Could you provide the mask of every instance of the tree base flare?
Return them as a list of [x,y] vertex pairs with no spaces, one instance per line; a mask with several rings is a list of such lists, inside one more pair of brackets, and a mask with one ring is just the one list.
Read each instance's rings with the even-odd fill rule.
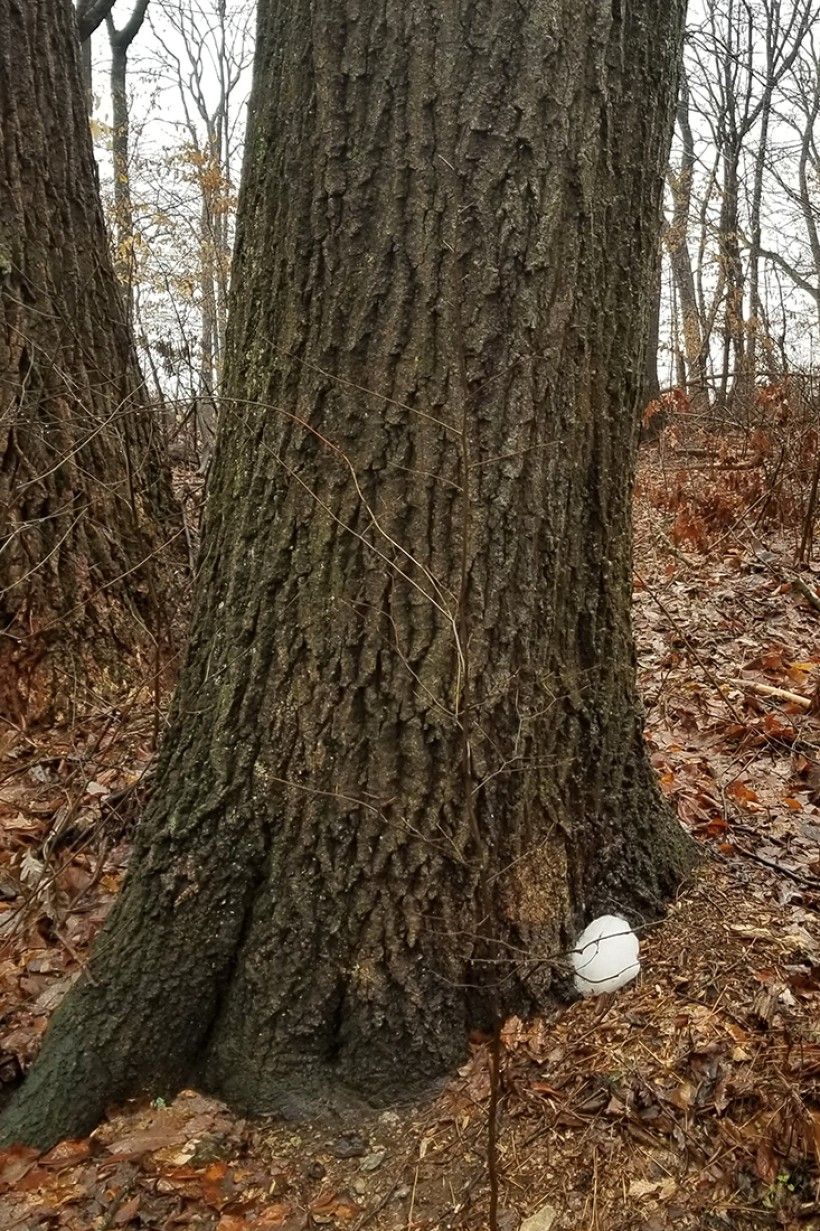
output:
[[[64,1137],[84,1135],[98,1123],[109,1105],[137,1095],[170,1097],[189,1084],[222,1098],[241,1113],[312,1119],[405,1104],[433,1096],[466,1055],[468,1030],[489,1028],[497,1018],[534,1013],[573,995],[565,954],[580,920],[576,916],[540,951],[521,952],[522,929],[473,946],[472,958],[464,953],[463,939],[450,938],[449,969],[462,971],[458,979],[442,977],[441,954],[430,982],[392,986],[388,998],[364,997],[355,986],[339,996],[339,968],[334,971],[333,994],[325,997],[321,961],[312,968],[308,985],[315,998],[295,1002],[297,966],[262,971],[268,997],[255,994],[244,965],[259,966],[260,950],[243,947],[253,913],[269,909],[269,885],[262,883],[248,900],[245,918],[220,939],[213,931],[212,953],[199,949],[184,967],[174,956],[191,952],[190,936],[207,932],[202,899],[191,913],[171,908],[164,921],[158,917],[158,903],[146,896],[144,868],[136,867],[102,935],[91,969],[56,1012],[33,1070],[0,1121],[0,1144],[31,1144],[45,1149]],[[594,900],[617,903],[636,921],[658,914],[662,896],[671,894],[694,863],[695,847],[660,802],[652,852],[640,859],[635,845],[621,866],[602,866]],[[211,918],[228,916],[223,893],[210,903]],[[219,978],[214,978],[213,953],[222,949]],[[308,1045],[293,1049],[300,1030]],[[288,1018],[289,1007],[302,1019]]]

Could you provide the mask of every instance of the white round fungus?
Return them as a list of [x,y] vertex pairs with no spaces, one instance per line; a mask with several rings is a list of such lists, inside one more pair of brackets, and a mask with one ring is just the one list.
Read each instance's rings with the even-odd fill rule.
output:
[[574,983],[581,995],[588,996],[614,991],[628,983],[640,973],[639,939],[626,920],[617,916],[606,915],[597,918],[586,927],[579,937],[571,954],[571,960],[575,972]]

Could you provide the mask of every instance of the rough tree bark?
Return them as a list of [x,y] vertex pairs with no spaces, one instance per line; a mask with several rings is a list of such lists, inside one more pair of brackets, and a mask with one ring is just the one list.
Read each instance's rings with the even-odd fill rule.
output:
[[90,1127],[109,1101],[194,1080],[249,1111],[307,1111],[352,1089],[380,1102],[419,1087],[460,1059],[469,1025],[544,1004],[563,989],[556,961],[585,917],[605,907],[650,913],[678,883],[690,849],[662,802],[645,753],[635,689],[630,616],[630,499],[663,171],[668,154],[684,3],[543,1],[430,4],[423,0],[263,0],[240,218],[227,372],[191,645],[152,805],[143,822],[130,875],[85,976],[57,1012],[37,1063],[6,1115],[2,1138],[45,1143]]
[[[0,221],[0,682],[0,712],[33,715],[66,705],[77,663],[91,653],[100,666],[115,672],[121,659],[151,639],[139,622],[152,612],[149,571],[141,563],[158,545],[156,520],[167,513],[168,483],[150,409],[146,406],[119,290],[115,282],[100,204],[80,74],[77,30],[70,0],[0,0],[0,175],[5,190]],[[103,688],[104,671],[93,682]]]

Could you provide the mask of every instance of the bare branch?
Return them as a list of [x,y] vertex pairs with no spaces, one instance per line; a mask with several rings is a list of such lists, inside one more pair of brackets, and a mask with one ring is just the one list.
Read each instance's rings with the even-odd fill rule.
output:
[[85,42],[106,18],[113,7],[115,0],[79,0],[76,10],[77,25],[80,41]]
[[117,30],[109,13],[106,17],[109,37],[112,47],[122,51],[127,49],[135,39],[143,23],[148,6],[149,0],[137,0],[133,11],[124,28]]

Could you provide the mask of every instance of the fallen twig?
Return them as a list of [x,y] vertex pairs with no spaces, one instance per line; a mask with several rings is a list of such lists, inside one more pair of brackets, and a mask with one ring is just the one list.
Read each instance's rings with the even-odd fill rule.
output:
[[810,605],[820,612],[820,597],[799,575],[792,575],[788,579],[791,583],[810,604]]
[[733,678],[728,681],[729,685],[743,689],[763,697],[783,700],[797,705],[807,711],[811,709],[812,701],[801,695],[778,687],[755,681],[738,678]]
[[732,844],[736,852],[781,875],[800,884],[813,888],[820,888],[820,878],[809,875],[760,854],[733,841]]

